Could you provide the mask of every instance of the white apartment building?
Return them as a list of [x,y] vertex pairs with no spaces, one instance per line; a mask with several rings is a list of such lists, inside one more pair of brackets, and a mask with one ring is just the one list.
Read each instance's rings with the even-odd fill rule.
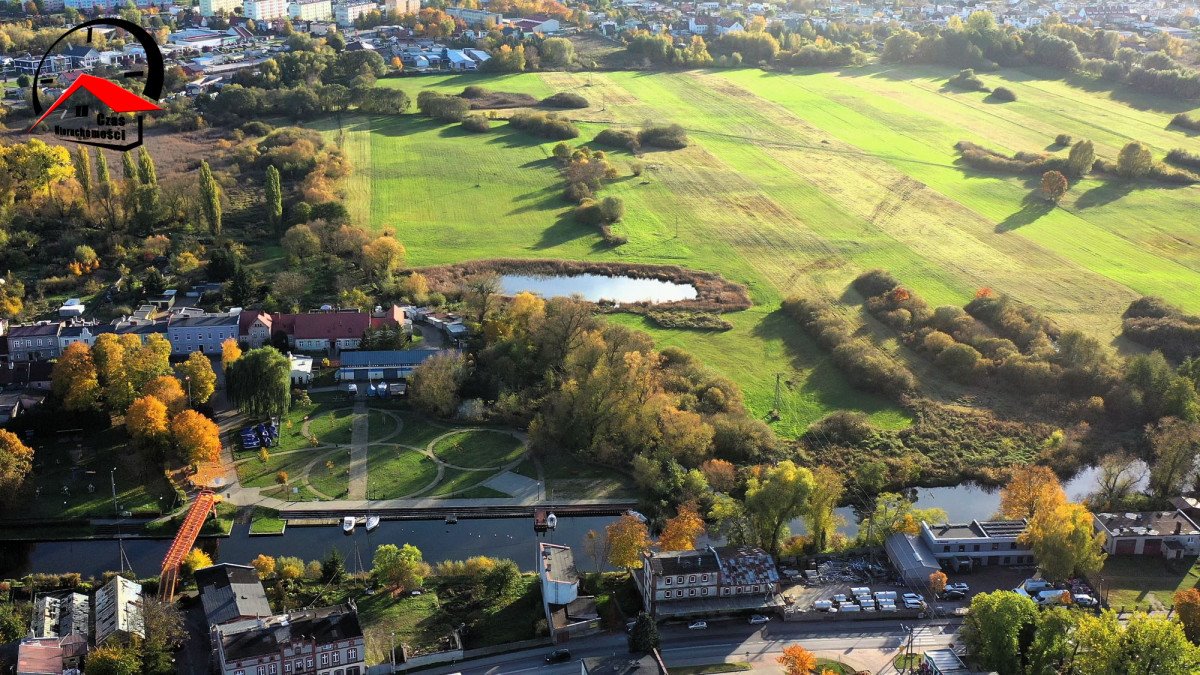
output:
[[288,16],[288,5],[287,0],[244,0],[243,9],[244,15],[257,23],[282,18]]
[[356,19],[378,8],[377,3],[361,0],[347,0],[347,2],[340,3],[334,7],[334,12],[335,20],[338,25],[344,27],[352,27]]
[[293,20],[312,21],[326,21],[333,18],[332,0],[292,0],[288,6],[288,14]]
[[200,0],[199,5],[201,16],[208,17],[213,16],[222,11],[227,15],[232,15],[237,7],[241,6],[242,2],[239,0]]
[[417,14],[420,9],[420,0],[385,0],[385,4],[387,12],[392,13],[396,13],[400,15]]

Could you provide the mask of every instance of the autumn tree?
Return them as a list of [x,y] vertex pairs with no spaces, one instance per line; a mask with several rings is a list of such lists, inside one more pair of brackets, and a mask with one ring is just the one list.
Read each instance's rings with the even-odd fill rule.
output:
[[737,475],[735,465],[731,462],[721,459],[710,459],[701,464],[700,469],[709,485],[715,492],[728,492],[736,486]]
[[178,452],[189,464],[214,463],[220,460],[221,445],[219,428],[212,420],[193,410],[184,410],[171,420],[171,432]]
[[165,602],[149,596],[143,598],[141,606],[142,626],[146,636],[139,646],[144,661],[143,672],[150,674],[165,674],[174,672],[174,654],[186,640],[188,635],[183,614],[173,603]]
[[840,502],[845,488],[841,472],[827,466],[819,466],[813,470],[813,486],[809,494],[807,503],[804,510],[804,517],[814,551],[821,552],[828,549],[831,536],[837,531],[838,519],[835,510]]
[[138,344],[136,336],[129,336],[135,339],[126,343],[126,354],[125,363],[130,383],[134,391],[141,391],[148,382],[161,375],[167,375],[172,372],[169,361],[172,349],[166,338],[159,334],[152,334],[142,343]]
[[1150,148],[1141,142],[1133,141],[1124,146],[1119,153],[1117,163],[1117,171],[1120,176],[1127,179],[1138,178],[1148,173],[1153,165],[1153,159]]
[[1091,141],[1086,139],[1076,142],[1070,151],[1067,163],[1067,169],[1069,174],[1076,179],[1080,178],[1090,172],[1095,160],[1095,156],[1094,147]]
[[281,556],[276,561],[276,572],[279,579],[287,581],[291,581],[299,579],[303,576],[305,568],[305,562],[299,558],[287,556]]
[[1066,502],[1066,496],[1057,477],[1050,468],[1039,465],[1029,465],[1015,469],[1012,473],[1007,485],[1001,490],[1000,517],[1016,520],[1033,518],[1040,512],[1047,509],[1052,510]]
[[1021,635],[1036,622],[1038,608],[1030,598],[1010,591],[996,591],[989,593],[980,593],[973,597],[961,634],[971,652],[985,669],[1005,673],[1021,673]]
[[217,378],[212,366],[211,359],[201,352],[197,351],[191,353],[186,361],[178,366],[177,370],[188,391],[192,404],[203,404],[208,402],[215,390]]
[[1060,581],[1075,576],[1088,576],[1102,569],[1106,554],[1102,549],[1104,534],[1094,530],[1092,515],[1081,504],[1063,503],[1054,508],[1042,508],[1030,521],[1026,530],[1021,536],[1021,541],[1032,549],[1038,561],[1044,577],[1052,581]]
[[126,366],[128,350],[132,347],[140,346],[140,339],[135,335],[119,336],[113,333],[103,333],[97,337],[92,353],[104,404],[113,413],[122,414],[128,409],[136,394]]
[[142,396],[134,401],[130,406],[125,417],[126,428],[136,446],[147,447],[158,446],[168,438],[169,430],[168,411],[166,405],[160,400],[153,396]]
[[18,436],[7,430],[0,428],[0,500],[11,495],[21,485],[32,468],[33,450],[24,444]]
[[76,342],[67,346],[52,368],[52,392],[63,401],[64,408],[68,411],[83,411],[93,409],[98,404],[100,389],[97,373],[90,349],[86,343]]
[[928,584],[931,591],[935,596],[940,595],[944,590],[948,582],[948,578],[946,574],[940,570],[936,570],[929,575],[928,580]]
[[412,377],[412,404],[418,409],[429,414],[442,417],[450,417],[459,407],[459,390],[470,374],[465,356],[459,351],[438,353],[426,359],[414,371]]
[[193,548],[184,557],[181,562],[181,566],[184,573],[189,575],[193,574],[198,570],[212,566],[213,562],[210,556],[199,548]]
[[109,644],[88,652],[87,657],[87,675],[139,675],[142,671],[142,665],[141,658],[137,649],[134,645],[117,645]]
[[142,389],[142,395],[153,396],[161,401],[166,405],[169,415],[173,416],[184,410],[187,406],[187,397],[179,380],[171,375],[160,375],[147,382]]
[[402,592],[421,587],[430,571],[429,566],[423,560],[421,551],[410,543],[399,547],[393,544],[384,544],[377,548],[373,558],[372,574],[383,584],[394,591]]
[[226,378],[230,401],[244,413],[257,417],[280,416],[287,412],[290,404],[291,366],[289,359],[272,347],[268,346],[251,350],[226,366]]
[[684,551],[693,550],[697,539],[704,534],[704,522],[693,502],[679,506],[676,516],[666,521],[661,535],[658,542],[658,547],[663,551]]
[[362,246],[363,267],[366,272],[377,280],[386,281],[390,280],[392,276],[402,265],[406,254],[405,247],[393,237],[385,234]]
[[606,533],[600,533],[595,530],[590,530],[585,534],[583,546],[585,553],[593,560],[596,572],[599,573],[602,561],[607,562],[609,555],[610,547]]
[[633,515],[627,513],[606,527],[606,536],[609,548],[608,561],[612,567],[627,569],[638,569],[642,567],[642,552],[650,547],[651,542],[647,526],[639,519]]
[[1051,170],[1043,173],[1041,180],[1041,190],[1044,197],[1050,202],[1057,203],[1066,193],[1069,187],[1067,178],[1060,172],[1055,170]]
[[249,563],[257,572],[262,579],[269,578],[275,574],[277,561],[274,557],[264,554],[260,554]]
[[1150,490],[1158,501],[1164,501],[1178,494],[1187,480],[1195,473],[1197,466],[1197,457],[1200,453],[1200,424],[1186,421],[1173,417],[1165,417],[1146,428],[1146,436],[1153,453],[1153,457],[1150,468]]
[[238,360],[242,355],[242,351],[237,341],[231,337],[222,342],[222,367],[227,370],[230,364]]
[[781,656],[777,657],[777,661],[782,667],[785,675],[812,675],[817,666],[817,660],[814,654],[799,645],[790,645],[785,647]]
[[790,460],[785,460],[766,470],[761,477],[752,476],[747,482],[745,505],[753,529],[761,546],[773,554],[778,553],[780,543],[788,534],[787,523],[804,514],[813,488],[813,475],[809,469],[798,466]]
[[1174,605],[1179,619],[1189,640],[1200,645],[1200,589],[1192,588],[1178,591],[1173,596]]
[[862,522],[859,532],[859,543],[866,545],[881,545],[891,534],[899,532],[914,535],[918,534],[920,522],[944,522],[947,517],[945,511],[939,508],[917,509],[911,501],[899,494],[885,492],[878,495],[873,509]]

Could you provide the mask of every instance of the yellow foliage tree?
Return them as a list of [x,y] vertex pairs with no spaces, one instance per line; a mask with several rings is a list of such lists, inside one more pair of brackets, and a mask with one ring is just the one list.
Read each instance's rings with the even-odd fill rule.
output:
[[268,578],[275,574],[276,568],[276,562],[275,558],[264,554],[259,554],[256,558],[252,560],[250,564],[257,572],[261,578]]
[[1026,530],[1021,536],[1021,541],[1032,549],[1045,578],[1051,581],[1061,581],[1075,575],[1087,576],[1098,572],[1102,568],[1107,554],[1103,550],[1104,534],[1094,530],[1092,514],[1080,504],[1064,503],[1052,508],[1042,508],[1030,521]]
[[141,391],[146,384],[158,376],[170,374],[171,370],[169,359],[171,352],[171,344],[160,334],[151,334],[145,342],[132,349],[127,346],[126,353],[126,366],[131,384],[135,391]]
[[276,562],[276,570],[279,578],[285,580],[296,580],[303,576],[305,569],[305,562],[299,558],[293,557],[279,557]]
[[136,396],[125,365],[127,352],[130,347],[130,340],[136,345],[140,344],[140,339],[134,335],[117,336],[113,333],[103,333],[97,337],[91,352],[98,376],[104,402],[110,411],[116,413],[125,413]]
[[125,417],[126,428],[135,444],[144,446],[161,442],[167,438],[169,432],[167,407],[162,401],[153,396],[142,396],[134,401],[130,406]]
[[784,649],[782,655],[777,658],[777,662],[782,666],[786,675],[811,675],[817,666],[816,657],[810,652],[799,645],[790,645]]
[[1053,511],[1066,502],[1066,496],[1057,477],[1052,470],[1047,467],[1038,465],[1031,465],[1015,469],[1008,484],[1001,492],[1000,516],[1010,519],[1033,519],[1040,511]]
[[662,551],[685,551],[694,549],[696,540],[705,532],[704,522],[693,503],[688,503],[680,506],[675,517],[666,521],[658,545]]
[[393,237],[384,235],[364,245],[362,249],[363,267],[368,273],[378,279],[389,279],[394,272],[402,265],[406,254],[405,247]]
[[184,410],[187,406],[186,396],[179,380],[172,375],[160,375],[147,382],[142,391],[143,395],[153,396],[163,402],[167,408],[169,415],[176,415]]
[[0,428],[0,493],[10,493],[19,487],[32,468],[33,450],[22,442],[18,436],[7,430]]
[[649,547],[651,543],[648,528],[637,518],[630,514],[626,514],[606,527],[606,534],[609,546],[608,560],[613,567],[629,569],[637,569],[642,567],[641,553]]
[[71,411],[84,411],[95,407],[99,398],[100,389],[97,373],[90,348],[86,343],[76,342],[67,346],[55,364],[52,371],[52,391],[61,399],[66,410]]
[[227,369],[230,364],[238,360],[242,355],[242,351],[237,341],[233,338],[229,338],[222,342],[222,367]]
[[184,410],[171,420],[171,431],[176,445],[182,457],[189,463],[195,464],[207,462],[212,463],[219,461],[221,448],[218,426],[210,419],[193,410]]
[[192,352],[184,363],[178,367],[179,376],[184,382],[184,389],[190,392],[190,399],[193,405],[207,403],[215,391],[217,378],[209,358],[200,352]]
[[189,553],[185,555],[181,563],[183,570],[188,574],[192,574],[197,570],[212,566],[213,562],[210,556],[203,551],[197,548],[193,548]]
[[948,580],[947,575],[941,571],[938,570],[931,573],[928,578],[930,589],[934,595],[940,595],[946,587]]

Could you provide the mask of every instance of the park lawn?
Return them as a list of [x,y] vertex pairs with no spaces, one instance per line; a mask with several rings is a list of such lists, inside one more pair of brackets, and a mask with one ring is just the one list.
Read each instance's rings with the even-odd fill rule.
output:
[[305,449],[287,452],[271,452],[267,461],[263,462],[255,452],[247,454],[237,465],[241,485],[248,487],[270,487],[276,484],[277,472],[286,471],[290,482],[295,483],[303,474],[304,468],[311,462],[327,455],[336,456],[337,451],[326,448],[320,449]]
[[1173,606],[1173,595],[1177,591],[1190,589],[1200,584],[1200,561],[1192,557],[1173,567],[1169,567],[1164,559],[1135,556],[1113,556],[1106,560],[1104,568],[1098,576],[1107,587],[1102,593],[1106,595],[1109,607],[1118,610],[1125,609],[1168,608]]
[[[310,430],[317,438],[319,443],[350,443],[350,421],[352,409],[345,397],[329,394],[311,394],[312,404],[307,406],[295,406],[284,416],[280,432],[279,445],[273,451],[291,450],[311,447],[311,441],[303,434],[303,428],[306,418],[312,420]],[[330,413],[335,414],[332,421],[329,417]]]
[[455,466],[469,468],[499,468],[519,458],[524,454],[525,448],[519,440],[506,432],[485,430],[466,430],[442,438],[434,443],[432,451],[442,461]]
[[[997,105],[978,93],[948,91],[942,86],[953,70],[930,66],[873,66],[831,72],[768,73],[755,69],[661,73],[552,73],[405,78],[381,81],[414,95],[427,88],[455,94],[468,84],[541,96],[556,91],[576,91],[593,102],[589,109],[568,111],[583,133],[570,144],[586,144],[603,127],[638,126],[645,120],[684,123],[694,143],[682,151],[645,153],[642,177],[623,176],[602,191],[625,200],[627,217],[614,228],[630,241],[616,250],[598,245],[597,233],[570,220],[556,169],[547,159],[554,143],[512,132],[501,121],[477,136],[412,115],[389,118],[347,117],[344,145],[357,170],[349,183],[356,222],[371,229],[392,228],[407,245],[410,263],[417,266],[491,257],[533,257],[676,264],[719,273],[748,287],[756,307],[727,317],[735,328],[719,333],[649,328],[639,317],[616,316],[611,319],[649,331],[659,345],[679,345],[740,384],[753,415],[765,420],[778,407],[777,433],[793,437],[831,409],[856,408],[868,412],[877,425],[896,429],[912,421],[903,409],[851,389],[824,353],[774,310],[792,292],[842,299],[848,282],[865,269],[885,267],[933,304],[963,304],[985,285],[1031,304],[1071,328],[1080,328],[1107,341],[1117,334],[1125,305],[1141,294],[1158,294],[1191,311],[1200,309],[1200,235],[1181,214],[1193,210],[1200,190],[1084,179],[1053,209],[1026,199],[1033,187],[1027,179],[976,172],[959,165],[953,145],[967,139],[999,150],[1062,152],[1049,146],[1059,132],[1095,141],[1098,156],[1111,160],[1126,141],[1142,140],[1160,156],[1174,147],[1200,153],[1200,139],[1168,128],[1170,117],[1184,106],[1124,90],[1096,91],[1029,70],[1005,70],[983,76],[988,85],[1012,87],[1019,101]],[[622,151],[610,154],[619,168],[633,159]],[[783,383],[776,402],[776,374]]]
[[342,407],[334,409],[319,407],[310,417],[309,427],[311,432],[321,443],[339,445],[348,445],[352,439],[352,424],[354,415],[352,407]]
[[[597,498],[631,498],[637,496],[637,489],[632,478],[610,468],[584,463],[564,453],[551,453],[539,457],[545,477],[546,498],[569,498],[583,494]],[[538,477],[531,461],[518,465],[516,472],[534,479]]]
[[400,434],[392,439],[392,442],[415,448],[425,449],[435,438],[455,429],[431,421],[419,413],[406,410],[394,412],[402,419],[403,427]]
[[474,488],[496,474],[490,471],[468,471],[446,468],[443,473],[442,478],[434,488],[424,496],[433,497],[461,498],[458,495],[451,494],[460,491],[464,491],[470,488]]
[[402,595],[394,598],[386,591],[379,591],[374,595],[356,599],[359,615],[367,645],[367,663],[389,662],[391,637],[394,632],[397,650],[401,644],[408,645],[410,649],[425,652],[436,651],[441,635],[434,634],[433,620],[437,610],[438,599],[435,593],[427,592],[419,596]]
[[281,516],[279,511],[263,507],[254,507],[251,524],[250,534],[282,534],[286,526],[286,522]]
[[299,502],[306,501],[321,501],[321,498],[312,492],[308,485],[297,481],[292,481],[286,486],[276,485],[262,490],[261,494],[266,497],[271,497],[285,501]]
[[369,442],[374,443],[381,441],[400,430],[400,427],[395,419],[390,415],[377,410],[371,409],[368,415],[368,436]]
[[430,485],[437,476],[437,465],[430,458],[411,449],[385,444],[370,447],[368,457],[368,496],[373,499],[393,499],[414,496]]
[[333,499],[345,498],[348,493],[348,477],[349,455],[346,449],[336,451],[314,465],[307,475],[308,484],[316,491]]
[[826,670],[832,671],[836,675],[854,675],[859,671],[839,661],[823,658],[817,658],[817,672],[823,672]]

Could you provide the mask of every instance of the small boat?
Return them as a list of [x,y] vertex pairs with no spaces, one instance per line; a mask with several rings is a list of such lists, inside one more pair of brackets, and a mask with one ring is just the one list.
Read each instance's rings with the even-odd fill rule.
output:
[[445,523],[451,525],[458,523],[458,519],[456,515],[452,514],[445,517]]
[[380,518],[377,516],[367,516],[365,524],[365,528],[367,532],[371,532],[379,526],[380,522]]
[[552,530],[556,529],[557,522],[557,518],[554,513],[550,513],[546,518],[546,525],[548,529]]
[[348,534],[353,532],[355,528],[356,524],[356,518],[351,516],[347,516],[342,518],[342,528],[344,532]]
[[633,510],[628,510],[625,514],[633,517],[641,523],[645,524],[648,520],[645,516],[637,511]]

